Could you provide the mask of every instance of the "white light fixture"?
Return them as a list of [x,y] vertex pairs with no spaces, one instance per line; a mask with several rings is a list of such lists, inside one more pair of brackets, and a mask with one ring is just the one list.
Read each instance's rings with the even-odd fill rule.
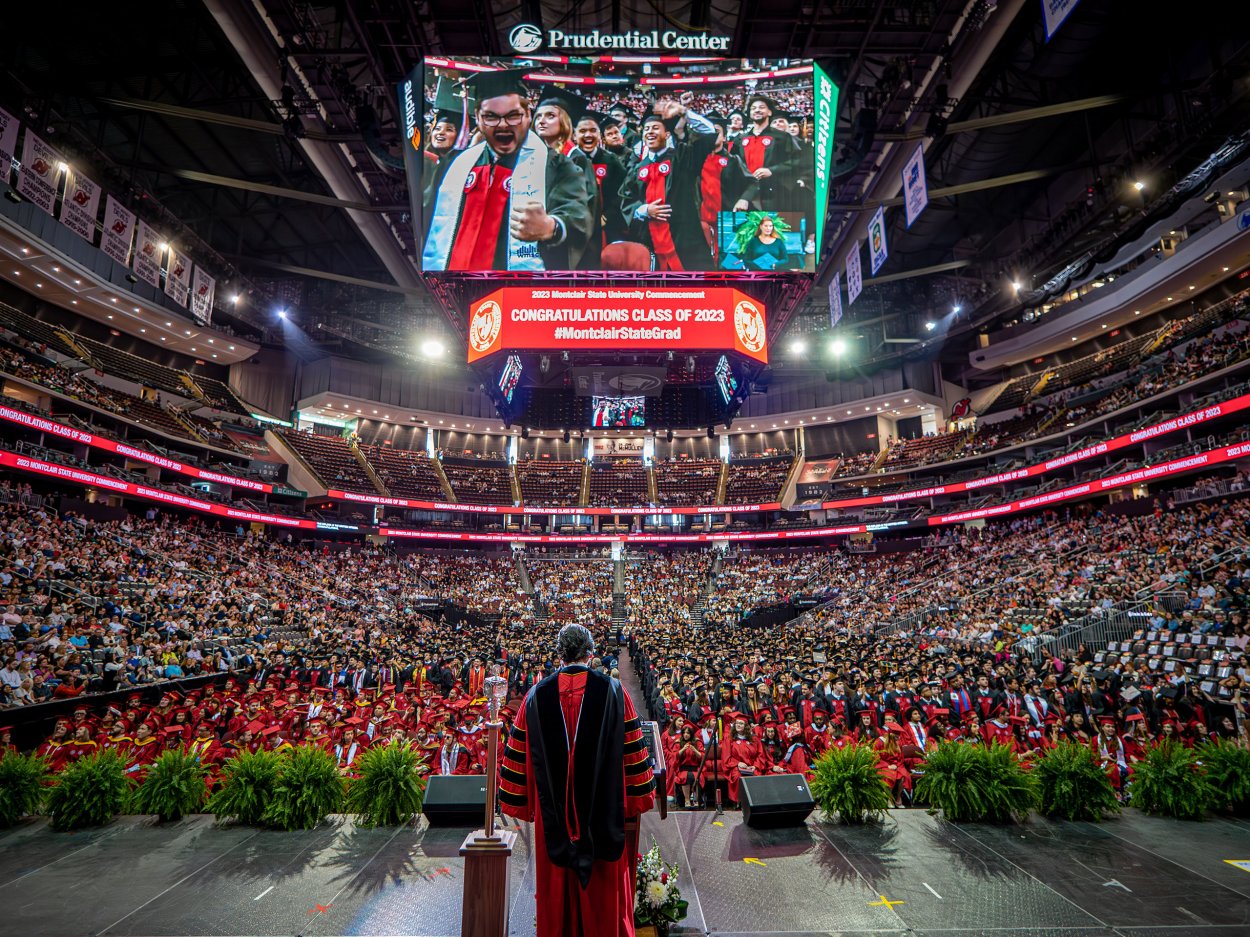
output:
[[280,309],[276,312],[279,318],[285,320],[287,317],[287,311],[284,309]]
[[1145,183],[1140,180],[1133,182],[1134,189],[1140,192],[1145,188]]
[[162,253],[168,251],[171,246],[165,242],[161,242],[158,246],[158,248]]
[[241,296],[237,293],[232,295],[231,299],[231,303],[235,305],[239,303]]
[[1022,284],[1018,281],[1013,281],[1011,285],[1012,285],[1013,291],[1018,292],[1022,288]]
[[444,345],[438,339],[430,338],[423,341],[420,346],[421,354],[426,357],[432,358],[441,356],[445,350]]
[[800,339],[795,339],[790,346],[791,353],[795,355],[803,355],[806,351],[806,343]]
[[962,310],[962,306],[957,304],[952,307],[952,314],[959,314]]
[[936,323],[932,321],[926,321],[924,326],[927,331],[932,332],[936,327]]
[[830,353],[836,357],[839,357],[845,353],[846,349],[846,343],[840,339],[834,339],[829,346]]
[[59,161],[57,165],[58,171],[62,173],[68,172],[69,168],[68,164],[63,161]]

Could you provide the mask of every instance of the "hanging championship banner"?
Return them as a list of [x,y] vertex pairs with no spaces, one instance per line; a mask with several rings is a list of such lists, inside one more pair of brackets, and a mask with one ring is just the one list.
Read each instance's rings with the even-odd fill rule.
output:
[[160,287],[161,245],[164,241],[144,220],[137,223],[137,239],[134,253],[133,268],[136,275],[141,279],[158,288]]
[[846,259],[847,291],[848,292],[847,305],[852,305],[862,290],[862,270],[858,242],[856,242],[851,252]]
[[22,157],[22,165],[18,181],[18,192],[49,214],[53,214],[59,173],[58,166],[62,161],[60,155],[44,141],[28,129],[25,136]]
[[0,184],[7,184],[9,179],[16,148],[19,120],[0,108]]
[[165,287],[165,293],[184,307],[188,306],[190,287],[191,269],[192,265],[189,258],[172,247],[168,251],[168,265],[166,270]]
[[100,188],[82,173],[71,170],[67,175],[66,186],[62,204],[61,222],[90,243],[94,242],[96,220],[100,198]]
[[191,310],[196,320],[202,324],[207,324],[211,317],[215,292],[215,279],[207,274],[198,264],[194,269],[191,299]]
[[101,244],[101,250],[112,259],[123,266],[129,266],[131,244],[136,220],[135,215],[120,204],[112,195],[106,197],[106,207]]
[[840,287],[840,273],[835,273],[829,287],[830,319],[830,328],[836,327],[843,315]]
[[905,166],[902,173],[904,201],[907,227],[910,228],[914,221],[926,207],[928,202],[923,145],[918,143],[913,154]]
[[880,206],[869,223],[868,235],[871,263],[871,274],[875,276],[888,257],[884,213],[884,207]]

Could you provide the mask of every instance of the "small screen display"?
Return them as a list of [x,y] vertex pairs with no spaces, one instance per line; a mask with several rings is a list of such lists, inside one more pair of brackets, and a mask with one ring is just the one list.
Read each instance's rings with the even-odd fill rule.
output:
[[498,385],[501,394],[507,404],[511,404],[522,372],[522,364],[518,355],[509,355],[500,376]]
[[632,396],[630,397],[593,397],[591,426],[595,428],[634,427],[645,427],[645,396]]
[[715,372],[716,381],[722,400],[726,405],[730,403],[738,389],[738,384],[726,355],[722,355],[719,359]]

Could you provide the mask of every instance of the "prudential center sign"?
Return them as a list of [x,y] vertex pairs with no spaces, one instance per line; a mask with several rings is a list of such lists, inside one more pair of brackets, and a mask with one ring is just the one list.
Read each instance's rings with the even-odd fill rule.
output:
[[[623,33],[606,33],[596,29],[586,33],[569,33],[559,29],[551,29],[546,31],[545,44],[549,51],[572,50],[591,52],[617,50],[646,51],[692,51],[727,52],[730,38],[705,34],[689,34],[673,30],[630,31]],[[509,32],[509,44],[516,53],[523,55],[539,51],[544,45],[544,31],[532,24],[519,24]]]

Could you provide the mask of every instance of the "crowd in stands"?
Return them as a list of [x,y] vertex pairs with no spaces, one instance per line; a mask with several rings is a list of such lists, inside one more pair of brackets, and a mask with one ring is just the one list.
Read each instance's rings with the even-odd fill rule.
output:
[[771,458],[729,462],[728,481],[725,498],[725,504],[740,504],[778,501],[781,496],[781,489],[789,474],[793,464],[793,458]]
[[657,504],[677,506],[714,504],[723,463],[718,459],[669,459],[655,461],[653,467],[657,491]]

